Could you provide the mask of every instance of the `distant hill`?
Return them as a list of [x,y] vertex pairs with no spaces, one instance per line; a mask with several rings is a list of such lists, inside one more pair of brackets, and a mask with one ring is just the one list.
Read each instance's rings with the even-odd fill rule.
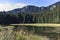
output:
[[18,8],[13,10],[8,11],[8,13],[13,13],[14,14],[22,12],[20,13],[24,12],[26,13],[35,12],[40,12],[47,9],[46,7],[39,7],[31,5],[29,5],[22,8]]

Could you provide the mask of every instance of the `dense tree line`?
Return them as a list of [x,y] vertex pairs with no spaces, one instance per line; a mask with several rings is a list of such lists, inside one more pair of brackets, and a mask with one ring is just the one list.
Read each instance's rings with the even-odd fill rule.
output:
[[0,12],[0,24],[4,24],[2,25],[6,24],[4,25],[9,24],[13,24],[26,23],[36,23],[36,17],[34,18],[32,14],[20,13],[15,14],[11,13],[7,14],[9,13],[4,12]]

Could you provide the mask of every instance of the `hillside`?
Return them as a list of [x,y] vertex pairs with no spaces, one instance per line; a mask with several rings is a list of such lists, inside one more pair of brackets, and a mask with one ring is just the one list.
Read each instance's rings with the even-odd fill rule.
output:
[[60,23],[60,15],[59,17],[60,13],[60,1],[56,3],[48,6],[46,7],[39,7],[31,5],[26,6],[22,8],[19,8],[15,9],[5,12],[6,11],[0,12],[0,24],[12,24],[25,23]]

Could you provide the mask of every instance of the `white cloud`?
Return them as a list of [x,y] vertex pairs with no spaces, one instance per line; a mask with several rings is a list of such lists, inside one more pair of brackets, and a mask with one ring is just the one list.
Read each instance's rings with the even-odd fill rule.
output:
[[21,8],[27,5],[22,3],[10,4],[8,3],[4,4],[0,3],[0,11],[6,11],[11,10],[17,8]]

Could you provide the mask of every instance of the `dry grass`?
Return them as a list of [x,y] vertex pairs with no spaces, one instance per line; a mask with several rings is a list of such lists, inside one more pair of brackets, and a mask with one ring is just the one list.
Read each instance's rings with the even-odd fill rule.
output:
[[29,35],[25,35],[18,33],[16,33],[16,40],[48,40],[50,39],[45,36],[40,36],[31,34]]
[[40,26],[48,27],[46,26],[51,27],[60,27],[60,24],[57,24],[53,23],[55,24],[51,23],[37,23],[33,24],[11,24],[11,26],[17,26],[15,25],[24,26],[37,26],[42,27]]
[[3,35],[1,31],[0,34],[0,40],[2,40]]

